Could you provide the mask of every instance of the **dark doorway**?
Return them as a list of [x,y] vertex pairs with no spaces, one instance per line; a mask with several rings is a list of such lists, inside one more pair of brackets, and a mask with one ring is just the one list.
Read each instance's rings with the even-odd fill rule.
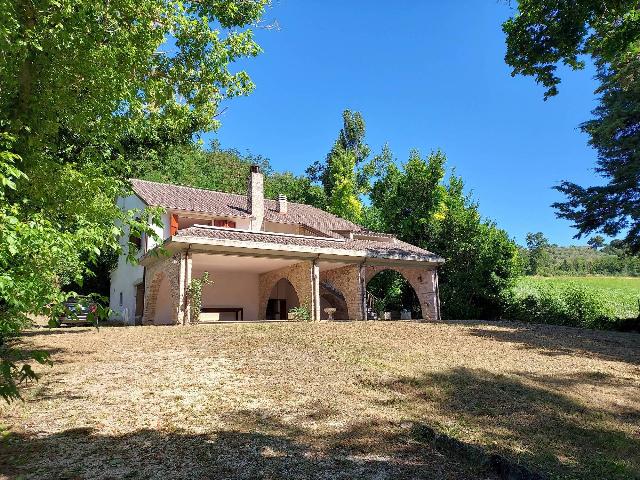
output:
[[265,319],[270,320],[288,320],[288,310],[299,306],[299,300],[296,292],[292,284],[286,278],[282,278],[273,286],[268,300],[267,301]]
[[136,285],[136,297],[135,295],[136,303],[134,321],[136,325],[142,324],[142,318],[144,310],[144,294],[145,292],[144,283],[139,283],[141,284]]
[[287,318],[287,304],[286,300],[282,299],[269,299],[267,304],[266,319],[269,320],[283,320]]

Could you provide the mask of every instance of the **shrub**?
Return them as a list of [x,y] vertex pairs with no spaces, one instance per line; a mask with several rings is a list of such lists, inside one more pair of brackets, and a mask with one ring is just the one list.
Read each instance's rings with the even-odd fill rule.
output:
[[288,313],[296,320],[309,321],[311,320],[311,312],[308,306],[303,305],[291,308]]
[[594,292],[580,285],[573,283],[569,283],[565,285],[526,285],[506,290],[503,294],[502,299],[504,306],[505,317],[514,320],[539,323],[554,324],[587,328],[610,329],[615,327],[616,316],[608,307],[605,301]]
[[213,281],[209,279],[209,273],[205,271],[201,277],[202,278],[193,278],[187,288],[187,294],[191,308],[191,323],[198,323],[200,316],[202,304],[202,290],[205,285],[209,284],[213,284]]

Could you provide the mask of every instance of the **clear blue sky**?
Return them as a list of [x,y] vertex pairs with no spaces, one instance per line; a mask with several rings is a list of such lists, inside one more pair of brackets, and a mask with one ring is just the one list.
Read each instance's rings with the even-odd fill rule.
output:
[[268,157],[276,169],[302,173],[309,164],[326,156],[341,126],[341,112],[346,108],[362,112],[366,122],[368,143],[376,153],[387,141],[399,161],[406,161],[410,148],[417,148],[425,154],[440,147],[480,204],[481,211],[522,244],[528,231],[543,231],[554,244],[584,244],[586,240],[576,241],[569,222],[556,219],[549,204],[563,197],[550,188],[564,178],[587,185],[598,181],[593,171],[596,156],[577,126],[588,118],[595,104],[593,68],[578,72],[563,72],[559,96],[543,102],[543,89],[528,77],[512,78],[504,60],[505,44],[501,24],[512,12],[505,2],[497,0],[436,1],[296,0],[275,0],[264,19],[278,22],[280,30],[256,30],[256,36],[265,53],[239,65],[249,72],[257,87],[252,95],[227,102],[220,130],[204,139],[218,138],[223,147],[231,147]]

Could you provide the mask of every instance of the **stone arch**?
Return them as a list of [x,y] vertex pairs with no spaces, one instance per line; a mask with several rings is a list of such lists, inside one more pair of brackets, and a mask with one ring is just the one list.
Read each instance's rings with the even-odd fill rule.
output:
[[321,319],[328,319],[328,314],[323,310],[328,307],[336,308],[336,312],[332,315],[335,320],[349,320],[349,308],[345,297],[343,293],[330,283],[325,281],[320,281],[320,309]]
[[260,319],[266,319],[267,307],[268,301],[275,285],[284,278],[290,283],[297,296],[298,300],[300,306],[306,306],[311,312],[312,308],[312,291],[311,268],[311,262],[301,262],[290,266],[261,274],[259,280],[259,311]]
[[435,283],[435,270],[423,268],[397,267],[393,266],[366,266],[365,281],[366,285],[373,277],[382,271],[387,270],[391,270],[401,274],[413,289],[418,299],[423,319],[428,320],[434,320],[438,319],[437,308],[437,294],[434,287]]
[[[344,301],[344,313],[339,316],[339,312],[336,312],[336,319],[353,320],[358,320],[363,319],[362,304],[362,295],[358,265],[348,265],[321,271],[320,276],[321,294],[323,288],[333,290],[333,294],[341,294]],[[324,313],[322,310],[321,315],[324,319]]]
[[265,318],[269,319],[269,304],[270,300],[285,300],[286,304],[286,308],[285,311],[278,311],[280,320],[288,319],[288,311],[292,308],[299,307],[300,303],[298,294],[295,288],[287,278],[283,277],[275,283],[267,299],[267,305],[265,311]]
[[[145,277],[145,294],[143,320],[143,325],[166,324],[174,324],[178,323],[180,305],[179,280],[179,271],[180,267],[179,256],[174,256],[147,269]],[[158,322],[159,314],[162,314],[162,323]]]

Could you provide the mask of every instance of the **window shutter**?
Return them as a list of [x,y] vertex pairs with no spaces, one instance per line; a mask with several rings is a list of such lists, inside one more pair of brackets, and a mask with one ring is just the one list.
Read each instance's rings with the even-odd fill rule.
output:
[[178,216],[175,214],[171,214],[170,219],[170,235],[172,236],[176,234],[178,230]]
[[228,223],[228,227],[231,228],[236,228],[236,222],[234,221],[229,220]]

